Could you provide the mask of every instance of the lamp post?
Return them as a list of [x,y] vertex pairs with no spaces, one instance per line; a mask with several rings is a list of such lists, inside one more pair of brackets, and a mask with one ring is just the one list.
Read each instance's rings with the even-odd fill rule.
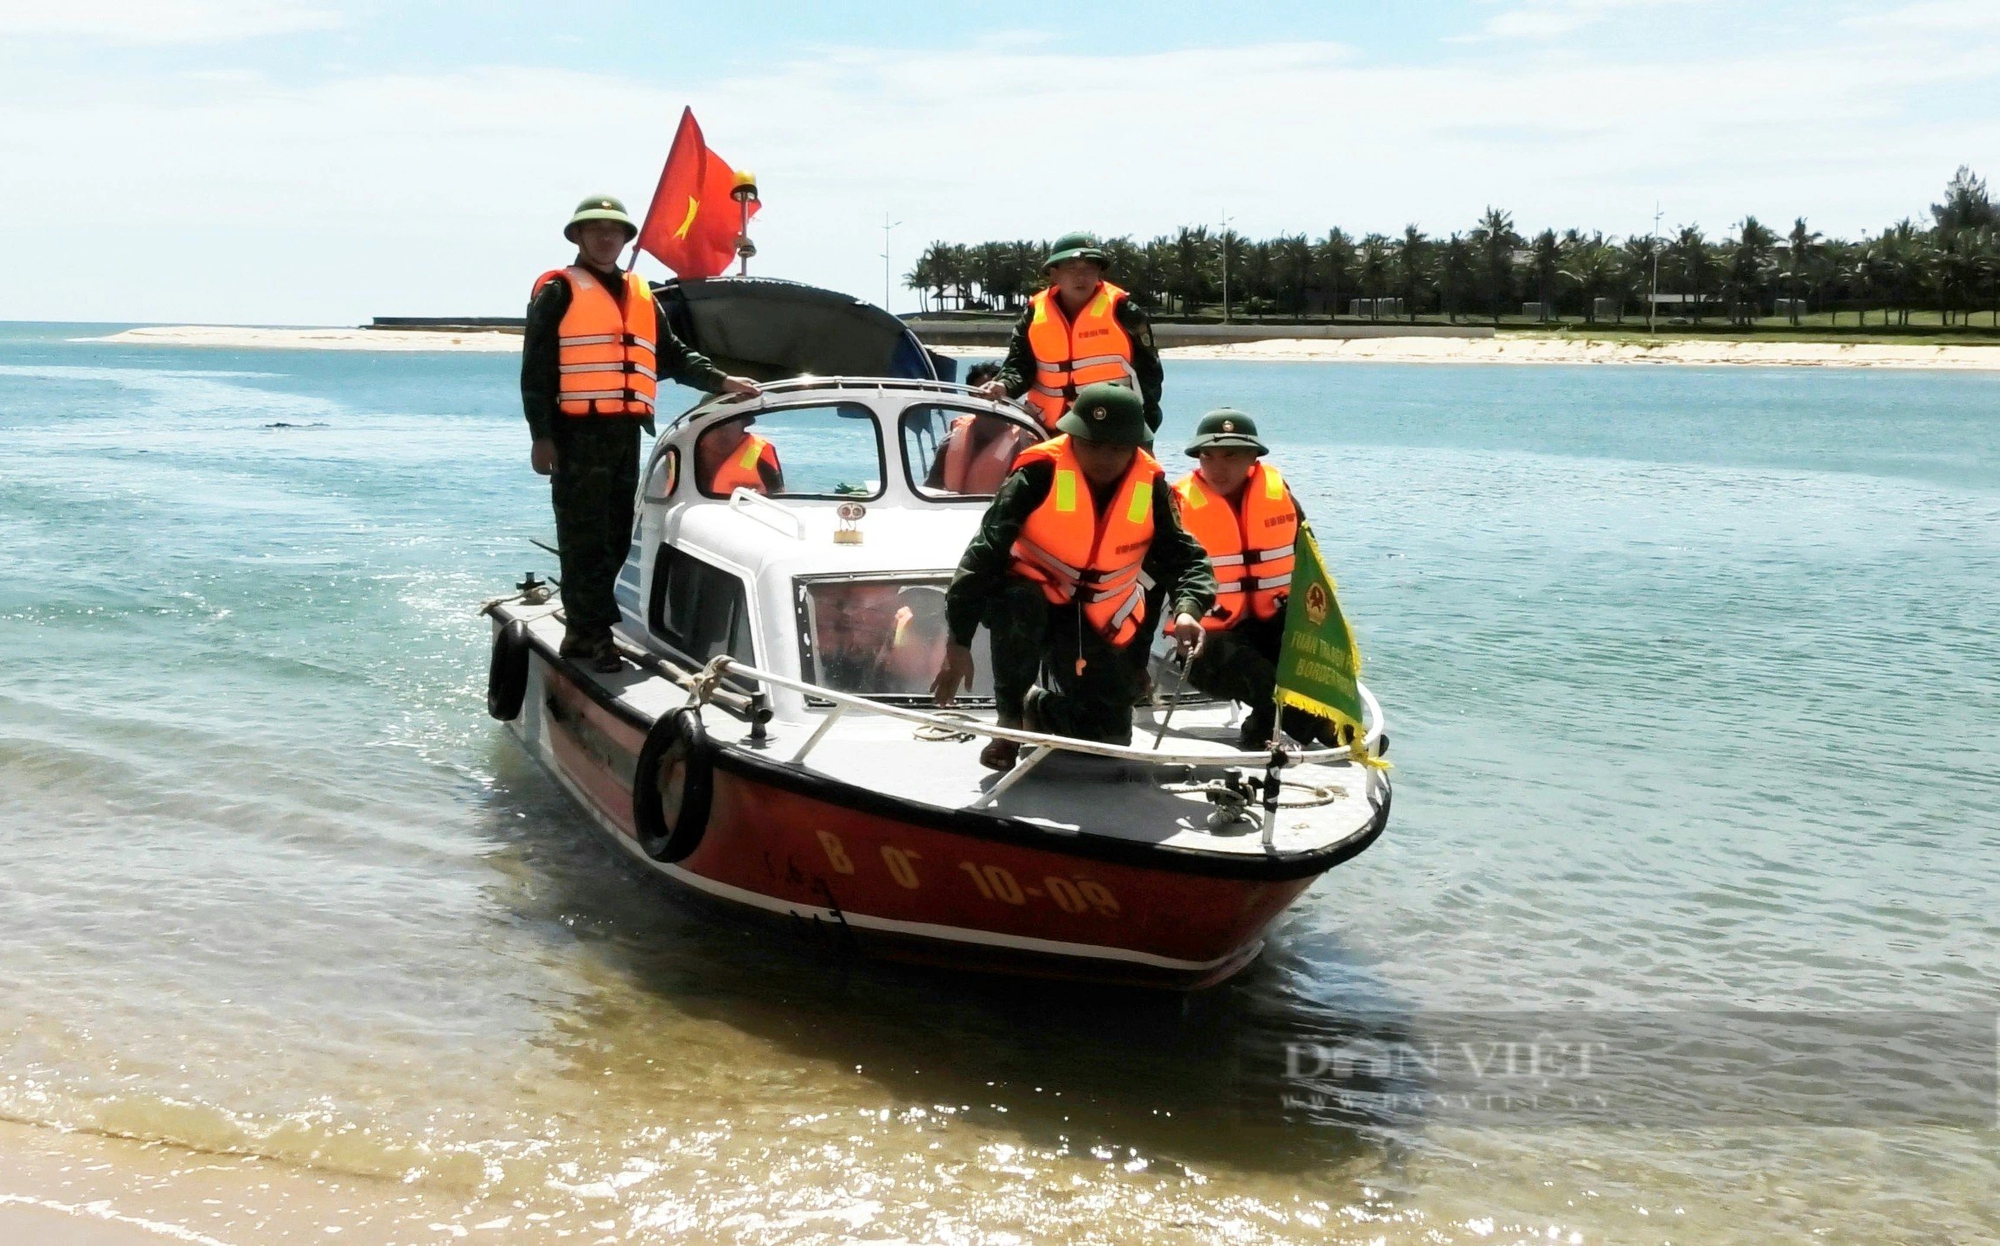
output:
[[745,169],[735,174],[730,195],[739,205],[740,219],[739,235],[735,241],[736,253],[739,259],[739,276],[747,275],[747,260],[756,254],[756,248],[748,234],[751,206],[760,201],[754,175]]
[[1230,308],[1228,287],[1230,238],[1230,218],[1225,210],[1221,216],[1222,230],[1220,241],[1222,268],[1222,317],[1224,325],[1230,322]]
[[885,211],[884,220],[884,250],[882,254],[884,261],[884,296],[883,309],[888,312],[892,289],[891,231],[902,222],[890,222]]
[[1656,336],[1655,321],[1657,306],[1659,261],[1660,246],[1659,229],[1662,213],[1656,200],[1656,209],[1652,240],[1652,278],[1648,314],[1648,336]]

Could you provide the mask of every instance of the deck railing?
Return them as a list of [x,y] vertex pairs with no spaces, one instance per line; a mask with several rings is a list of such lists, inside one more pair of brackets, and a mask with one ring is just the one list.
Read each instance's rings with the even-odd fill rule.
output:
[[[946,732],[1011,741],[1029,748],[1029,754],[972,803],[971,808],[987,806],[1055,752],[1069,752],[1149,765],[1269,768],[1285,768],[1305,764],[1354,760],[1354,747],[1244,751],[1211,747],[1198,751],[1172,751],[1162,748],[1108,744],[1016,728],[880,702],[767,671],[723,654],[711,660],[690,682],[691,704],[704,704],[725,674],[748,678],[833,703],[829,711],[788,762],[799,766],[849,710],[902,720]],[[1381,707],[1364,685],[1359,689],[1365,707],[1366,729],[1361,742],[1369,756],[1378,754],[1385,725]]]

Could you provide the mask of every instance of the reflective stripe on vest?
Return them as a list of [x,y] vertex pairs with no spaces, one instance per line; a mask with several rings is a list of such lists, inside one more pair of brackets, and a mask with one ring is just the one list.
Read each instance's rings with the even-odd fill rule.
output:
[[1185,526],[1208,550],[1218,584],[1217,604],[1202,623],[1208,630],[1227,630],[1249,615],[1265,620],[1278,617],[1293,570],[1298,511],[1277,469],[1261,461],[1252,468],[1243,488],[1243,508],[1240,516],[1226,498],[1213,492],[1197,470],[1173,485],[1181,501],[1180,515]]
[[760,494],[769,492],[761,468],[767,464],[773,471],[781,470],[775,446],[755,433],[746,433],[744,440],[724,461],[711,480],[708,491],[714,495],[727,496],[740,486]]
[[651,415],[657,395],[657,315],[651,292],[644,279],[630,272],[622,275],[626,290],[622,306],[598,276],[580,265],[546,273],[536,284],[537,293],[549,280],[563,278],[571,288],[571,303],[558,328],[558,408],[567,415]]
[[1114,382],[1138,389],[1137,373],[1132,366],[1132,341],[1116,318],[1116,309],[1127,293],[1109,282],[1102,282],[1072,324],[1063,312],[1052,286],[1033,295],[1026,339],[1036,360],[1036,375],[1027,396],[1050,430],[1068,409],[1078,389],[1095,382]]
[[1049,496],[1029,516],[1011,550],[1013,573],[1040,584],[1049,603],[1062,605],[1078,599],[1086,621],[1110,643],[1121,648],[1137,635],[1145,619],[1145,586],[1140,572],[1154,533],[1154,491],[1162,470],[1144,449],[1138,449],[1104,516],[1097,516],[1091,492],[1065,435],[1026,449],[1015,460],[1015,467],[1047,459],[1055,465]]

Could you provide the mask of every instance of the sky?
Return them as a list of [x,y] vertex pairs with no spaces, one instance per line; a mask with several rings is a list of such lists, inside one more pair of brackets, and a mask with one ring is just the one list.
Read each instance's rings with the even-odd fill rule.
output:
[[1850,236],[1925,213],[1959,164],[2000,177],[2000,4],[1989,0],[1405,0],[1395,3],[1181,0],[831,5],[793,0],[564,4],[469,0],[0,0],[0,319],[351,325],[375,315],[519,315],[536,274],[570,260],[560,226],[585,194],[616,193],[642,214],[683,106],[692,105],[714,150],[757,176],[764,197],[752,270],[883,299],[885,222],[895,311],[916,306],[900,277],[930,240],[1045,239],[1076,228],[1143,238],[1222,218],[1249,235],[1466,230],[1489,204],[1511,212],[1522,231],[1575,226],[1621,236],[1694,223],[1716,237],[1750,213],[1783,231],[1801,214],[1820,232]]

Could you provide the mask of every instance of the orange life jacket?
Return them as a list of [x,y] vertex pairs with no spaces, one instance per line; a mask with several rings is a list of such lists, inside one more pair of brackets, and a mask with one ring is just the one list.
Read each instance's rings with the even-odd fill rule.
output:
[[1027,397],[1050,430],[1073,402],[1078,389],[1096,382],[1116,382],[1137,389],[1139,380],[1132,366],[1133,348],[1131,339],[1115,316],[1118,305],[1129,296],[1121,287],[1103,281],[1072,324],[1063,312],[1053,286],[1036,293],[1031,300],[1032,313],[1025,336],[1036,360],[1036,375]]
[[622,305],[597,275],[579,264],[543,274],[534,285],[537,293],[549,280],[564,278],[573,292],[570,305],[558,328],[559,409],[568,415],[650,415],[654,412],[657,386],[657,315],[652,293],[644,279],[631,272],[623,274],[626,290]]
[[973,428],[980,417],[968,414],[956,418],[951,423],[945,444],[942,486],[951,492],[974,495],[995,493],[1013,468],[1014,426],[994,419],[1004,426],[993,435],[986,445],[975,453],[973,449]]
[[1164,485],[1162,469],[1148,452],[1138,448],[1105,516],[1097,516],[1091,490],[1065,434],[1022,451],[1015,461],[1016,468],[1045,459],[1054,463],[1054,476],[1047,498],[1029,516],[1011,550],[1013,573],[1040,584],[1049,603],[1066,604],[1081,596],[1084,618],[1113,645],[1123,647],[1137,635],[1145,618],[1145,590],[1140,573],[1154,534],[1154,493]]
[[1243,486],[1241,514],[1223,496],[1214,492],[1198,471],[1176,482],[1182,522],[1209,553],[1218,586],[1216,606],[1201,622],[1209,631],[1233,628],[1248,614],[1264,620],[1277,617],[1290,584],[1294,563],[1294,544],[1298,528],[1298,512],[1287,487],[1277,470],[1261,460],[1252,468]]
[[746,433],[743,442],[735,448],[717,469],[708,491],[716,495],[727,496],[739,486],[761,494],[769,492],[761,468],[767,466],[775,472],[781,470],[776,450],[771,443],[754,433]]

